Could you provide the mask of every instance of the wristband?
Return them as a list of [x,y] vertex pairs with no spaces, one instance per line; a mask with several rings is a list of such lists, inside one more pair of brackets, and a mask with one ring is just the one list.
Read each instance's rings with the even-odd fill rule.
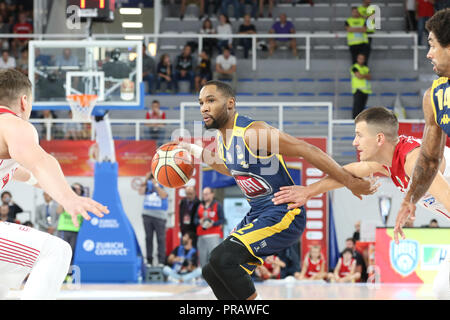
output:
[[37,184],[38,183],[37,179],[33,176],[34,175],[30,173],[30,178],[26,181],[24,182],[27,184],[33,186]]
[[197,158],[201,159],[203,151],[203,148],[195,144],[190,144],[190,151],[192,155],[196,158]]

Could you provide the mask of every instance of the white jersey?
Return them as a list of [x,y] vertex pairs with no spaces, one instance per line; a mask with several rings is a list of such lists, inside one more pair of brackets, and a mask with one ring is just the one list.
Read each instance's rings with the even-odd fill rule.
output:
[[14,173],[19,166],[19,165],[15,160],[11,159],[3,159],[5,160],[0,160],[0,180],[1,178],[0,185],[0,191],[5,188],[9,181],[11,181],[14,174]]

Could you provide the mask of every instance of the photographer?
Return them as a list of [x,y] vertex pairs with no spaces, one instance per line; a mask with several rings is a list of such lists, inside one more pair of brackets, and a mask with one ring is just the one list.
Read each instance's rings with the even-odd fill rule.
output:
[[165,261],[166,227],[168,205],[168,194],[153,176],[151,172],[148,172],[145,178],[145,182],[141,186],[138,191],[140,195],[144,195],[143,212],[143,220],[146,237],[146,245],[147,261],[149,265],[153,264],[153,236],[155,231],[157,239],[158,265],[163,265]]
[[197,251],[193,245],[192,241],[194,236],[193,232],[184,232],[182,239],[182,245],[178,246],[172,251],[168,257],[167,262],[169,266],[164,266],[163,271],[164,275],[168,276],[169,281],[187,282],[201,276],[201,268],[198,267],[198,260]]
[[200,265],[203,266],[208,263],[210,252],[218,245],[219,245],[223,238],[223,230],[224,218],[223,207],[218,201],[214,199],[214,191],[209,187],[205,187],[203,190],[203,201],[198,207],[194,222],[197,227],[197,234],[198,238],[197,242],[197,246],[199,254]]

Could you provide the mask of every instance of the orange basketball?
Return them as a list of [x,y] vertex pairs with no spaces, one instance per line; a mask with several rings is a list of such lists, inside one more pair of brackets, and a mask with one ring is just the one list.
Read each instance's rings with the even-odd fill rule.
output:
[[155,179],[163,186],[171,188],[177,188],[183,186],[189,181],[193,174],[194,168],[192,156],[188,151],[178,146],[178,143],[174,142],[165,144],[158,148],[152,160],[151,166],[151,170]]

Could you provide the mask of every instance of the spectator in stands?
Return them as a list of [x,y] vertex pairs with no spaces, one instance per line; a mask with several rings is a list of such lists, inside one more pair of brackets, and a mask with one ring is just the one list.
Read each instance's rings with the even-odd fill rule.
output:
[[416,0],[406,0],[404,1],[405,9],[405,23],[406,31],[408,32],[417,30],[416,11]]
[[[251,19],[250,14],[245,14],[243,23],[239,26],[239,30],[238,33],[241,34],[256,34],[256,29],[255,25],[251,23]],[[252,46],[252,38],[240,38],[239,40],[240,46],[241,44],[244,48],[244,58],[247,59],[249,54],[248,53],[249,51]]]
[[153,93],[153,89],[155,76],[155,62],[153,58],[146,53],[146,48],[145,44],[143,44],[142,49],[142,68],[143,66],[142,77],[143,81],[147,81],[148,87],[148,91],[151,95]]
[[281,269],[285,267],[286,265],[280,258],[275,255],[271,255],[266,258],[263,264],[263,265],[258,266],[255,270],[255,276],[261,280],[276,279],[280,279],[281,277]]
[[[83,127],[82,123],[73,121],[75,122],[69,122],[63,123],[62,130],[64,133],[64,139],[67,140],[80,140],[84,138]],[[72,118],[72,112],[70,109],[68,113],[68,118]]]
[[258,17],[258,0],[240,0],[240,9],[241,7],[240,17],[246,16],[245,15],[245,7],[247,4],[251,5],[251,17],[252,17],[256,20]]
[[58,225],[58,220],[59,216],[57,212],[59,205],[54,201],[50,195],[45,192],[43,192],[44,203],[37,206],[35,212],[35,222],[39,230],[50,234],[54,234]]
[[223,235],[224,214],[222,205],[214,198],[214,191],[209,187],[204,187],[202,194],[203,198],[201,204],[199,204],[195,217],[194,223],[197,227],[197,246],[199,254],[200,265],[203,267],[208,263],[210,254],[215,247],[222,241]]
[[[272,14],[273,8],[274,0],[267,0],[268,4],[268,17],[271,18],[272,18]],[[264,17],[264,0],[259,0],[259,16],[260,18]],[[292,0],[294,1],[296,0]]]
[[17,66],[16,66],[18,70],[26,75],[28,75],[28,49],[27,47],[23,47],[21,51],[20,57],[17,62]]
[[[157,147],[163,144],[164,135],[164,131],[165,123],[156,123],[154,124],[144,124],[148,129],[148,135],[149,139],[157,141]],[[159,100],[153,100],[151,106],[146,113],[146,120],[155,119],[166,119],[166,113],[160,109],[160,104]]]
[[173,78],[173,69],[170,58],[169,54],[163,54],[160,58],[160,60],[157,66],[156,87],[156,91],[160,91],[161,86],[161,82],[166,84],[166,91],[172,92]]
[[9,207],[9,217],[11,221],[15,221],[17,213],[19,213],[23,212],[23,209],[13,201],[12,194],[8,191],[3,191],[1,195],[1,201],[3,205],[8,205]]
[[229,48],[231,52],[233,50],[232,41],[233,40],[229,35],[233,34],[231,22],[229,20],[228,16],[224,15],[225,14],[220,14],[219,17],[219,24],[217,28],[217,34],[219,35],[218,40],[217,47],[218,45],[219,52],[223,52],[224,47],[225,48]]
[[[290,21],[288,21],[285,13],[281,13],[279,17],[279,21],[275,22],[269,31],[269,33],[274,34],[295,34],[296,32],[294,24]],[[282,43],[286,44],[289,43],[289,47],[291,48],[293,56],[297,58],[297,47],[295,38],[269,38],[269,57],[272,56],[278,44]]]
[[144,195],[143,212],[143,220],[146,237],[146,245],[147,263],[152,266],[153,262],[153,237],[156,232],[157,244],[157,251],[158,265],[162,267],[165,262],[166,252],[166,225],[168,205],[168,193],[164,190],[163,186],[159,184],[153,176],[151,172],[147,172],[144,183],[141,186],[138,191],[140,195]]
[[368,42],[366,54],[366,62],[367,60],[368,62],[371,51],[372,37],[369,36],[375,34],[375,24],[374,20],[368,22],[368,18],[374,15],[375,13],[375,9],[371,4],[371,0],[363,0],[363,1],[362,5],[358,7],[358,11],[360,15],[360,16],[364,18],[366,22],[366,31],[368,38]]
[[372,93],[370,84],[371,76],[370,70],[365,64],[365,54],[358,54],[357,58],[357,62],[350,68],[353,99],[353,104],[352,115],[353,119],[361,112],[363,111],[367,104],[368,98],[370,93]]
[[195,85],[195,92],[199,92],[202,86],[208,81],[212,79],[211,59],[206,50],[202,50],[202,51],[199,56],[199,63],[198,63],[196,68]]
[[215,71],[213,75],[213,80],[227,79],[231,79],[232,81],[231,87],[232,85],[233,90],[237,90],[237,70],[236,72],[237,62],[235,56],[233,56],[228,48],[224,48],[223,53],[216,57]]
[[16,67],[16,63],[15,58],[10,56],[8,50],[3,50],[2,52],[2,56],[0,59],[0,69],[5,69],[14,68]]
[[[357,7],[352,7],[352,16],[347,19],[345,23],[347,34],[347,44],[348,44],[352,59],[352,64],[356,63],[357,58],[358,54],[362,53],[367,57],[369,49],[368,44],[369,40],[367,34],[366,21],[360,14]],[[367,58],[366,62],[367,65]]]
[[79,64],[78,57],[72,54],[72,50],[69,48],[65,48],[63,51],[62,55],[60,55],[56,58],[55,65],[59,67],[70,66],[78,66]]
[[430,219],[430,222],[428,226],[430,228],[439,228],[439,225],[437,220],[436,219],[432,219],[431,221]]
[[324,280],[327,276],[325,264],[325,260],[322,254],[320,245],[312,245],[309,250],[305,257],[302,265],[301,272],[296,272],[294,276],[297,280]]
[[[53,139],[63,139],[64,135],[64,134],[61,129],[62,129],[61,125],[59,124],[53,124],[51,128],[50,138]],[[42,110],[39,115],[38,118],[43,119],[57,119],[57,117],[54,111],[52,110]],[[48,128],[44,125],[43,125],[38,128],[40,128],[39,133],[40,139],[46,139],[47,129]]]
[[426,22],[433,16],[434,12],[434,4],[435,0],[416,0],[416,15],[417,23],[418,41],[418,45],[422,45],[423,36],[424,32],[428,38],[428,32],[425,27]]
[[206,0],[205,5],[205,15],[209,16],[209,7],[212,3],[213,7],[212,12],[214,15],[217,15],[217,13],[221,7],[221,0]]
[[[353,257],[356,261],[356,271],[360,273],[361,280],[364,282],[367,280],[367,267],[363,257],[361,253],[357,250],[356,249],[356,241],[352,238],[347,238],[345,243],[346,247],[346,249],[350,249],[352,251]],[[342,255],[344,253],[341,253],[341,257]]]
[[0,206],[0,221],[9,222],[14,223],[16,221],[13,219],[11,219],[9,212],[9,206],[4,204],[3,204],[1,205]]
[[194,4],[198,6],[200,11],[199,14],[199,20],[201,20],[203,18],[205,10],[205,0],[185,0],[181,0],[180,15],[180,20],[183,20],[185,13],[187,4]]
[[352,255],[352,249],[347,248],[342,252],[342,256],[339,259],[333,273],[329,273],[327,278],[331,282],[338,282],[342,283],[347,282],[356,282],[360,280],[361,276],[360,272],[356,271],[356,259]]
[[236,21],[238,21],[239,20],[241,11],[240,4],[239,0],[222,0],[221,3],[221,14],[227,16],[228,18],[228,8],[232,3]]
[[355,241],[359,241],[360,239],[360,233],[361,221],[358,220],[355,224],[355,226],[354,224],[355,230],[352,237]]
[[177,56],[174,79],[175,87],[175,91],[178,92],[179,90],[179,81],[184,80],[188,80],[190,85],[190,93],[194,92],[194,61],[192,55],[191,48],[189,45],[185,45],[181,54]]
[[[214,48],[218,47],[217,46],[217,39],[213,38],[203,38],[203,48],[208,54],[211,57],[213,53]],[[200,30],[200,34],[216,34],[216,30],[213,26],[211,20],[207,17],[203,22]]]
[[48,66],[52,65],[52,56],[48,55],[42,54],[39,48],[35,48],[35,64],[37,67],[42,66]]
[[[32,34],[33,32],[33,26],[27,20],[27,16],[25,12],[20,12],[18,15],[18,21],[13,27],[13,33],[16,34]],[[12,49],[14,56],[16,56],[18,51],[19,51],[24,47],[28,45],[29,38],[14,38],[14,39],[11,44],[12,44]]]
[[434,6],[435,12],[446,8],[450,8],[450,0],[434,0]]
[[[8,23],[6,21],[3,15],[1,13],[0,16],[0,34],[4,34],[11,33],[11,25]],[[9,42],[10,43],[9,39],[0,39],[0,50],[9,50],[10,46]]]
[[169,281],[185,282],[185,283],[195,279],[201,277],[201,269],[198,265],[198,257],[196,248],[193,245],[193,232],[184,232],[181,245],[177,246],[169,255],[167,259],[167,265],[163,267],[163,274],[167,276]]
[[287,248],[278,253],[278,257],[284,262],[286,266],[281,269],[281,278],[283,279],[289,276],[294,276],[295,273],[300,271],[300,245],[299,240],[298,242]]
[[196,193],[194,186],[187,186],[185,189],[185,197],[180,201],[179,206],[179,216],[180,230],[182,233],[189,232],[193,232],[193,241],[195,247],[196,245],[196,226],[194,222],[198,207],[200,205],[200,201]]

